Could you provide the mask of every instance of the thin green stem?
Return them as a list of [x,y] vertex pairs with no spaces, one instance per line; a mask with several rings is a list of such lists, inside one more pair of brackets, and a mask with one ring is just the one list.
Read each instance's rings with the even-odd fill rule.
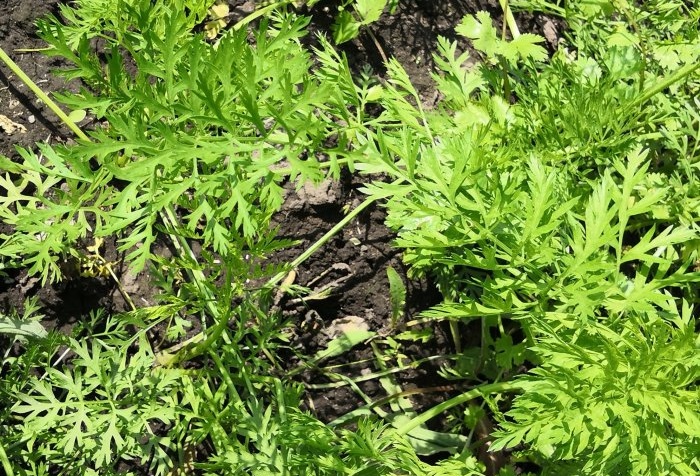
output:
[[[369,197],[359,205],[351,212],[347,215],[304,252],[291,262],[290,267],[293,269],[297,267],[311,256],[349,223],[359,215],[364,210],[378,199],[375,197]],[[273,287],[279,283],[287,274],[286,272],[280,272],[265,283],[267,287]]]
[[136,311],[137,309],[133,301],[128,293],[121,283],[119,279],[116,275],[111,265],[108,263],[106,267],[110,275],[116,284],[120,293],[129,307],[131,311]]
[[[184,238],[180,236],[176,233],[177,225],[177,221],[172,207],[166,207],[161,214],[161,218],[166,225],[171,231],[169,234],[174,246],[182,256],[186,255],[194,262],[196,262],[196,257]],[[216,298],[211,291],[205,284],[206,278],[200,269],[188,269],[187,272],[191,280],[194,282],[202,296],[204,296],[207,309],[213,318],[217,320],[219,312],[215,305]]]
[[450,333],[452,338],[455,345],[455,351],[458,355],[462,352],[462,348],[458,321],[450,320],[449,323]]
[[79,138],[86,141],[90,141],[89,137],[79,128],[75,122],[71,120],[49,96],[40,89],[37,84],[28,77],[24,72],[5,52],[1,47],[0,50],[0,58],[17,77],[40,99],[76,134]]
[[231,27],[236,31],[250,23],[256,19],[264,15],[278,7],[287,4],[291,3],[292,0],[282,0],[256,10],[235,24]]
[[14,473],[12,467],[2,444],[0,444],[0,461],[5,472],[7,476],[14,476]]
[[[504,19],[502,31],[502,40],[506,42],[506,24],[510,31],[513,39],[517,39],[520,35],[518,27],[509,4],[509,0],[500,0],[500,4],[504,13]],[[511,89],[508,72],[508,64],[504,57],[500,57],[499,60],[503,77],[503,85],[504,99],[509,100],[511,94]]]
[[211,356],[212,359],[218,368],[219,372],[224,384],[226,385],[226,389],[230,400],[229,404],[235,404],[242,401],[234,383],[231,378],[229,371],[217,353],[212,353]]
[[[210,330],[206,330],[196,335],[172,357],[167,359],[167,364],[170,365],[189,360],[204,353],[209,347],[221,337],[228,324],[229,314],[223,315],[216,306],[217,301],[210,288],[206,286],[206,278],[200,269],[188,269],[187,272],[189,277],[204,298],[207,311],[214,321],[214,325]],[[175,247],[182,256],[186,255],[191,259],[196,261],[196,257],[184,238],[176,234],[177,222],[172,207],[166,207],[161,214],[161,219],[171,231],[169,235]]]
[[637,47],[639,51],[642,63],[642,66],[639,73],[640,80],[638,89],[640,93],[644,90],[645,82],[645,75],[647,67],[647,51],[645,38],[642,35],[642,31],[639,27],[637,22],[629,8],[622,7],[624,14],[638,38],[638,43]]
[[412,419],[405,424],[397,428],[397,432],[402,435],[406,435],[417,427],[453,407],[471,400],[488,394],[508,392],[518,392],[522,390],[516,383],[510,382],[501,382],[482,385],[472,389],[458,396],[437,405]]
[[631,107],[635,107],[641,105],[660,92],[690,75],[700,67],[700,61],[688,64],[662,80],[647,89],[630,104]]
[[380,55],[385,65],[389,62],[388,58],[385,53],[375,34],[373,32],[370,26],[368,26],[366,30],[368,34],[372,40]]
[[520,36],[519,29],[516,22],[509,4],[509,0],[500,0],[500,5],[504,13],[505,21],[511,33],[514,40]]
[[[214,326],[207,331],[201,333],[192,338],[190,344],[182,348],[174,355],[166,360],[169,366],[181,362],[186,361],[203,354],[219,339],[228,325],[228,320],[225,316],[221,316],[215,305],[215,299],[208,288],[202,284],[206,280],[200,270],[192,270],[191,277],[205,297],[208,309],[215,321]],[[322,246],[365,209],[374,202],[377,198],[368,198],[304,252],[291,263],[292,269],[298,266],[311,256]],[[274,287],[288,274],[282,271],[265,283],[267,287]],[[175,217],[164,215],[164,221],[173,227],[175,223]],[[181,252],[186,244],[178,241],[177,249]],[[172,214],[172,210],[166,209],[168,213]]]
[[[395,367],[380,371],[354,377],[352,381],[358,383],[380,378],[385,376],[404,372],[415,369],[424,363],[440,360],[446,360],[451,356],[436,355],[414,361],[407,365],[399,367]],[[340,388],[349,384],[345,381],[334,381],[329,383],[313,384],[305,384],[305,388],[318,390],[321,389]],[[350,363],[320,368],[318,369],[330,378],[330,374],[336,374],[332,369],[339,367],[349,366],[369,362],[374,362],[374,359],[368,359],[361,361],[355,361]],[[301,367],[305,368],[302,363],[301,365],[292,371],[299,373],[297,369]]]

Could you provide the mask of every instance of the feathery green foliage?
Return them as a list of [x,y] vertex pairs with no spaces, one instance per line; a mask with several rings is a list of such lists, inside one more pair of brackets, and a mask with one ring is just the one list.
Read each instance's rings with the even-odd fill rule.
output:
[[[198,29],[207,18],[210,1],[80,0],[38,24],[50,53],[72,63],[63,76],[83,81],[81,91],[58,96],[69,108],[88,111],[99,125],[75,145],[18,149],[19,159],[0,158],[0,217],[12,229],[0,236],[2,267],[24,268],[48,283],[62,278],[61,263],[90,238],[115,236],[133,272],[149,266],[160,293],[156,304],[115,316],[95,312],[69,336],[42,330],[36,304],[0,316],[0,337],[23,350],[3,354],[0,384],[0,462],[16,474],[123,474],[122,468],[138,466],[154,474],[436,475],[484,475],[486,459],[474,456],[487,438],[492,452],[507,451],[500,474],[515,474],[517,462],[536,463],[542,474],[621,475],[669,474],[692,475],[700,473],[700,340],[697,323],[700,274],[700,134],[698,9],[681,2],[649,2],[653,9],[621,2],[568,2],[565,8],[537,0],[512,2],[515,9],[541,9],[564,18],[571,30],[550,56],[537,35],[497,31],[488,12],[467,15],[455,28],[460,41],[437,40],[434,79],[441,96],[434,108],[424,104],[402,65],[390,59],[386,81],[379,82],[367,72],[353,79],[346,60],[322,37],[314,50],[302,45],[308,20],[286,11],[287,1],[270,7],[255,28],[226,30],[210,41]],[[387,206],[387,219],[412,276],[432,276],[444,302],[397,326],[407,291],[393,268],[388,271],[393,312],[387,334],[365,330],[343,336],[316,356],[302,356],[308,365],[323,371],[333,386],[347,385],[368,403],[327,426],[300,408],[304,387],[281,364],[288,324],[277,312],[271,289],[290,268],[266,263],[267,256],[290,243],[276,239],[269,222],[284,200],[282,185],[337,178],[343,166],[367,175],[364,193]],[[455,348],[441,374],[467,389],[421,414],[412,409],[410,399],[392,375],[424,363],[407,354],[404,343],[430,339],[432,330],[412,327],[449,320]],[[322,368],[324,358],[359,344],[357,335],[371,339],[378,371],[351,379],[336,368]],[[341,35],[348,38],[397,2],[356,2]],[[356,383],[375,378],[395,394],[373,402]],[[453,455],[434,465],[420,460],[438,445]],[[155,241],[168,240],[177,252],[171,260],[155,255]],[[443,412],[449,428],[434,432],[422,424]],[[466,346],[463,327],[480,328],[479,345]],[[467,69],[466,44],[480,55],[478,66]],[[192,337],[186,329],[195,316],[204,329]],[[491,418],[497,425],[488,435],[477,435]],[[367,115],[369,104],[378,105],[376,118]],[[164,327],[165,343],[152,331]],[[483,405],[463,406],[480,396]]]
[[[651,86],[673,75],[672,68],[644,63],[634,44],[599,50],[579,49],[577,56],[560,49],[548,63],[534,38],[499,39],[487,13],[467,17],[457,28],[487,59],[476,72],[463,68],[468,54],[456,55],[456,44],[440,39],[436,80],[445,97],[435,111],[424,110],[402,67],[392,61],[381,102],[385,111],[376,132],[366,132],[372,160],[356,163],[360,171],[387,174],[396,181],[365,186],[370,195],[386,198],[387,223],[399,233],[396,242],[414,273],[435,275],[446,302],[423,314],[427,318],[464,322],[479,319],[485,329],[496,328],[500,339],[482,338],[482,350],[469,370],[454,368],[451,373],[468,379],[479,373],[498,380],[524,362],[523,345],[527,345],[531,371],[516,379],[523,391],[503,418],[491,451],[527,444],[521,453],[542,465],[546,474],[695,474],[698,470],[699,419],[697,314],[689,303],[698,302],[697,241],[699,237],[697,126],[655,132],[669,122],[688,124],[688,117],[697,117],[697,105],[690,91],[697,91],[695,76],[686,76],[669,86],[679,93],[671,99],[659,93],[639,102]],[[504,325],[515,322],[524,334],[523,343],[514,341]],[[681,30],[699,52],[695,29]]]

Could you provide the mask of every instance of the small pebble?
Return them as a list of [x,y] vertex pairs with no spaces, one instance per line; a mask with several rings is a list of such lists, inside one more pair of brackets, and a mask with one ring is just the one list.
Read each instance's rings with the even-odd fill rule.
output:
[[34,115],[29,115],[27,119],[27,121],[31,124],[32,124],[36,122],[36,119]]

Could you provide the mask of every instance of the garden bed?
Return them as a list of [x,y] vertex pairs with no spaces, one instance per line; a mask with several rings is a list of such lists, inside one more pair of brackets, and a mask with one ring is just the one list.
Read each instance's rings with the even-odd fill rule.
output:
[[[78,125],[92,137],[79,138],[8,69],[0,67],[0,154],[4,160],[2,317],[14,326],[4,337],[0,416],[12,424],[0,431],[0,463],[20,474],[331,474],[594,474],[641,474],[677,463],[678,475],[700,468],[697,452],[697,344],[698,220],[697,71],[691,60],[698,40],[690,9],[672,18],[644,10],[552,5],[504,14],[499,2],[405,1],[370,22],[372,2],[323,2],[288,10],[238,0],[209,12],[199,0],[154,3],[131,1],[133,11],[110,5],[103,18],[65,27],[45,22],[41,33],[61,54],[46,58],[34,22],[49,13],[59,16],[59,2],[9,1],[0,7],[0,45],[45,93],[72,92],[66,103],[88,114]],[[335,47],[317,35],[332,37],[343,14],[361,23],[354,38]],[[658,376],[662,404],[638,393]],[[71,66],[81,60],[72,80],[55,77],[50,71]],[[687,46],[668,47],[666,30],[686,36]],[[634,375],[643,370],[651,380],[641,384]]]

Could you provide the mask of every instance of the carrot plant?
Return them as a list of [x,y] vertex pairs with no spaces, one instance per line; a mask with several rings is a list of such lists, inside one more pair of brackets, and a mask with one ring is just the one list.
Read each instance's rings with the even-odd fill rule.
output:
[[[700,341],[697,323],[700,228],[698,62],[698,11],[679,1],[676,8],[647,9],[621,2],[512,2],[513,9],[542,9],[563,17],[572,30],[551,57],[538,36],[519,32],[507,1],[503,4],[509,35],[484,12],[466,16],[456,27],[459,42],[440,38],[436,46],[434,79],[441,96],[435,107],[426,107],[399,62],[388,60],[386,80],[352,76],[344,58],[322,37],[314,50],[302,45],[307,20],[286,10],[291,2],[271,3],[229,28],[210,0],[78,0],[37,25],[52,54],[71,63],[59,74],[82,81],[81,91],[56,96],[66,107],[89,114],[94,125],[71,145],[38,145],[38,151],[19,148],[17,159],[0,158],[0,216],[8,227],[0,237],[2,268],[23,268],[47,284],[64,278],[62,264],[71,258],[96,259],[94,240],[113,236],[133,273],[148,267],[159,293],[156,304],[116,315],[95,311],[68,335],[44,331],[36,301],[0,316],[0,337],[23,350],[3,352],[0,386],[0,461],[6,474],[122,474],[137,467],[150,474],[429,475],[515,474],[517,463],[536,464],[542,474],[697,474],[700,470]],[[412,276],[432,276],[444,301],[416,317],[404,316],[405,288],[399,276],[389,271],[392,312],[384,332],[346,333],[295,369],[286,371],[280,356],[289,325],[275,309],[273,288],[289,289],[285,275],[372,202],[381,202]],[[291,243],[277,239],[269,222],[283,204],[284,186],[337,178],[343,167],[366,174],[366,200],[308,250],[286,266],[267,264],[271,253]],[[351,386],[368,404],[326,425],[300,409],[304,387],[294,378],[307,366],[322,371],[331,381],[325,387]],[[431,389],[402,389],[395,374],[440,359],[446,362],[440,373],[461,392],[425,412],[415,411],[409,397]],[[349,377],[324,361],[370,339],[377,369],[360,377]],[[427,342],[437,321],[449,321],[455,353],[418,360],[405,352],[405,342]],[[356,2],[349,22],[369,23],[391,2]],[[376,378],[390,396],[373,402],[356,383]],[[176,254],[167,260],[154,252],[157,241],[169,243]],[[426,464],[417,455],[451,452],[438,464]],[[478,67],[466,69],[466,44],[479,56]],[[433,432],[425,423],[441,414],[447,427]],[[479,345],[470,345],[464,333],[477,329]],[[166,340],[152,338],[152,330],[165,326]],[[202,331],[188,336],[186,326],[200,322]],[[493,457],[475,457],[485,447]]]
[[[654,27],[666,18],[647,12],[624,12],[644,18],[607,31],[607,44],[583,44],[575,51],[560,50],[548,61],[539,37],[513,34],[512,41],[500,35],[485,12],[466,17],[456,30],[482,55],[481,66],[468,72],[463,66],[468,54],[457,55],[457,44],[440,38],[435,79],[444,97],[435,110],[426,111],[402,67],[396,61],[389,62],[389,80],[382,90],[380,125],[364,135],[370,151],[356,167],[364,172],[388,174],[392,183],[372,182],[364,188],[369,195],[386,198],[387,222],[398,234],[396,242],[415,275],[431,274],[437,282],[445,302],[424,313],[421,322],[448,320],[453,324],[456,349],[460,349],[459,326],[478,320],[482,329],[481,350],[462,354],[445,373],[484,386],[482,394],[499,423],[490,451],[513,448],[520,457],[538,463],[546,474],[696,474],[699,469],[698,354],[697,314],[699,214],[698,176],[697,22],[674,21],[679,52],[673,65],[649,60],[669,49],[669,40]],[[401,432],[466,400],[462,395],[411,421]],[[502,400],[487,393],[519,391],[504,414]],[[627,26],[629,42],[614,39]]]
[[[349,163],[345,135],[337,135],[336,122],[355,123],[347,104],[337,104],[337,86],[310,70],[311,56],[299,43],[307,20],[281,11],[264,18],[255,30],[231,30],[212,42],[194,28],[209,19],[208,2],[85,1],[61,8],[62,19],[49,18],[39,23],[40,34],[49,44],[48,54],[60,56],[72,64],[60,73],[85,85],[79,92],[58,96],[70,108],[89,111],[97,126],[71,146],[39,145],[39,152],[18,149],[19,160],[2,159],[2,220],[13,229],[2,237],[1,252],[5,268],[24,267],[47,283],[64,278],[62,264],[72,256],[84,258],[80,242],[115,235],[133,273],[149,264],[163,293],[159,304],[116,317],[97,314],[69,338],[52,335],[20,356],[4,360],[2,394],[2,462],[19,473],[110,474],[125,462],[141,465],[154,475],[188,470],[202,444],[211,445],[212,457],[200,468],[211,473],[263,471],[293,474],[307,463],[292,452],[311,441],[308,454],[325,454],[330,469],[342,464],[340,449],[334,458],[313,445],[325,444],[326,431],[299,411],[299,388],[270,376],[279,365],[274,347],[283,341],[283,322],[269,310],[269,290],[252,284],[274,279],[282,267],[265,264],[264,257],[289,243],[275,240],[269,219],[282,203],[284,182],[300,183],[337,176],[341,162]],[[147,337],[155,326],[200,317],[203,332],[171,349],[159,347]],[[173,260],[154,256],[152,246],[158,239],[168,240],[177,254]],[[179,366],[199,356],[202,366],[187,370]],[[18,326],[15,332],[31,330],[29,323]],[[196,241],[202,249],[196,256],[191,249]],[[372,425],[368,435],[382,430]],[[331,74],[349,74],[340,68]],[[2,321],[14,325],[16,317]]]

